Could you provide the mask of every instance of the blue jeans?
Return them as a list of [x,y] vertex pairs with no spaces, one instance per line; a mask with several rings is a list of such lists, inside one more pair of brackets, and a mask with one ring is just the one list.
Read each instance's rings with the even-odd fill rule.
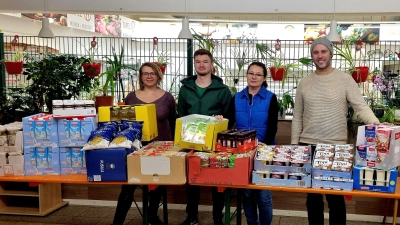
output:
[[[272,221],[273,214],[272,195],[271,191],[263,190],[248,189],[244,189],[244,198],[243,202],[244,206],[244,210],[246,217],[248,225],[271,225]],[[257,210],[258,207],[258,212]]]

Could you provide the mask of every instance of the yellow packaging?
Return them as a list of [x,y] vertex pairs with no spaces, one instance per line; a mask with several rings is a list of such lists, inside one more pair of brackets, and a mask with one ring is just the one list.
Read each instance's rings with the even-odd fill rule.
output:
[[[156,108],[155,104],[144,104],[142,105],[134,105],[135,109],[136,119],[138,121],[144,121],[142,131],[142,141],[150,141],[157,137],[158,135],[157,119],[156,114]],[[110,121],[110,107],[108,106],[98,107],[98,122],[106,122]]]
[[215,145],[217,138],[217,134],[222,131],[227,130],[228,126],[228,120],[224,119],[216,123],[208,123],[206,126],[206,131],[205,144],[201,144],[183,141],[182,138],[182,127],[190,121],[194,120],[196,118],[210,118],[210,116],[199,115],[197,114],[194,114],[183,117],[176,119],[176,124],[174,140],[174,145],[179,148],[199,150],[206,151],[211,151],[215,150]]

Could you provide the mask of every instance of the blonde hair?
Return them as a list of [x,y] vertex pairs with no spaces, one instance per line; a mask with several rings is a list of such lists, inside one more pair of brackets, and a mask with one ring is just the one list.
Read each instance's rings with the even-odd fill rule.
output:
[[143,63],[139,70],[139,81],[140,89],[143,90],[144,88],[144,84],[142,80],[142,73],[143,67],[148,67],[152,68],[153,72],[156,73],[158,79],[157,84],[159,87],[162,81],[163,75],[163,74],[158,66],[158,65],[155,64],[150,62],[145,62],[147,63]]

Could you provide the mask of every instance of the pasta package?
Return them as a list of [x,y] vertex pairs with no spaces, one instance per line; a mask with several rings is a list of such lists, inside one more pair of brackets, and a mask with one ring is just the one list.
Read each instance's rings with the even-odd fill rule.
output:
[[109,145],[110,148],[116,148],[120,147],[125,148],[131,148],[132,146],[132,144],[135,139],[135,134],[137,133],[134,129],[130,128],[128,128],[116,134],[116,135]]
[[106,127],[91,132],[91,134],[88,140],[88,143],[83,146],[82,150],[102,149],[106,148],[110,145],[109,144],[113,137],[113,135],[116,129],[114,127],[110,126],[106,126]]

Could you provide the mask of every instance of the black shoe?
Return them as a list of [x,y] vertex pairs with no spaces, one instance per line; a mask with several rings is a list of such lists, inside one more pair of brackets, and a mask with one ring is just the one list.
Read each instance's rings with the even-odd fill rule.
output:
[[223,223],[222,219],[218,220],[214,220],[214,225],[224,225],[224,221]]
[[149,217],[149,220],[148,221],[150,225],[164,225],[164,223],[160,220],[158,216],[153,216],[155,217]]
[[187,217],[186,220],[180,225],[198,225],[198,219],[196,218],[191,218]]

